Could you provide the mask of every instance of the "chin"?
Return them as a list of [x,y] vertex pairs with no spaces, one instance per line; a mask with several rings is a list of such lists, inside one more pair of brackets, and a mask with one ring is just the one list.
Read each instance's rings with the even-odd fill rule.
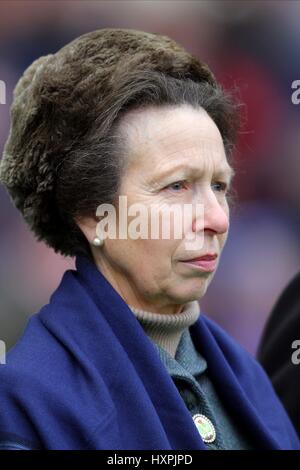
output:
[[199,285],[194,287],[194,289],[191,289],[189,297],[190,297],[190,300],[198,300],[202,298],[206,293],[209,283],[208,281],[203,281],[202,285],[199,288]]
[[201,286],[194,286],[194,288],[186,289],[185,291],[177,292],[177,294],[173,295],[174,300],[179,303],[184,304],[188,302],[196,300],[200,300],[205,294],[207,290],[207,284],[206,282]]

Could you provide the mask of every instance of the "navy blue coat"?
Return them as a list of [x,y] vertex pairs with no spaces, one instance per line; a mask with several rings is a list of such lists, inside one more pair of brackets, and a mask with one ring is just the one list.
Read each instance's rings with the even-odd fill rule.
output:
[[[76,261],[76,270],[67,270],[57,288],[51,296],[48,304],[31,317],[20,340],[8,354],[6,364],[0,365],[0,447],[13,446],[52,449],[149,449],[153,450],[170,449],[190,450],[206,448],[187,408],[170,376],[161,361],[153,344],[127,305],[92,262],[83,256],[77,256]],[[261,366],[216,324],[202,314],[190,330],[195,346],[207,360],[210,376],[226,406],[248,434],[257,449],[300,449],[299,439],[284,409]]]

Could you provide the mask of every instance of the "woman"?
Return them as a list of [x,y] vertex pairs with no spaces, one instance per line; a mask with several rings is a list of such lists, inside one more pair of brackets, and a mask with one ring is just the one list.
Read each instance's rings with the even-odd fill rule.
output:
[[[238,126],[237,109],[230,97],[221,90],[210,70],[168,37],[133,30],[103,29],[79,37],[56,53],[39,59],[28,68],[16,86],[12,108],[12,125],[1,166],[1,180],[36,236],[61,254],[76,257],[76,270],[67,270],[47,305],[31,318],[21,339],[8,354],[6,364],[0,370],[2,448],[88,449],[299,449],[297,435],[262,368],[217,325],[200,312],[198,301],[205,293],[217,267],[229,228],[228,194],[233,171],[228,159]],[[161,226],[167,221],[170,229],[166,237]],[[141,216],[135,217],[137,205]],[[179,227],[181,237],[174,234]],[[177,213],[169,210],[177,206]]]

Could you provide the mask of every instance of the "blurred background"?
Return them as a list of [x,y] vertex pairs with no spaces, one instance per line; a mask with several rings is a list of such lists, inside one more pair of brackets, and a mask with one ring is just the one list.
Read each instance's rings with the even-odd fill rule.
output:
[[[14,86],[26,67],[39,56],[55,52],[66,43],[85,32],[104,27],[132,28],[167,35],[179,42],[190,52],[206,62],[226,89],[237,89],[239,98],[245,103],[246,122],[234,156],[234,163],[237,173],[234,184],[237,197],[232,213],[230,235],[223,253],[220,267],[206,295],[201,301],[201,310],[216,321],[254,355],[266,321],[280,292],[300,268],[300,138],[299,125],[300,105],[294,105],[291,100],[293,81],[299,79],[300,20],[300,1],[255,1],[116,1],[28,1],[0,0],[0,79],[6,83],[6,104],[0,104],[0,156],[9,131],[9,110]],[[8,350],[19,338],[30,315],[35,313],[46,303],[59,282],[65,270],[74,268],[74,260],[57,255],[35,239],[12,204],[4,187],[0,186],[0,339],[5,340]]]

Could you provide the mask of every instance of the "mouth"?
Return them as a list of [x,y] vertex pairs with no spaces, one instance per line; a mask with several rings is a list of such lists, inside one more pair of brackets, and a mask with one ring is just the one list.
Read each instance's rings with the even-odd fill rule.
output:
[[181,262],[192,267],[205,272],[212,272],[216,269],[218,256],[216,253],[208,253],[206,254],[201,256],[186,260],[182,260]]

